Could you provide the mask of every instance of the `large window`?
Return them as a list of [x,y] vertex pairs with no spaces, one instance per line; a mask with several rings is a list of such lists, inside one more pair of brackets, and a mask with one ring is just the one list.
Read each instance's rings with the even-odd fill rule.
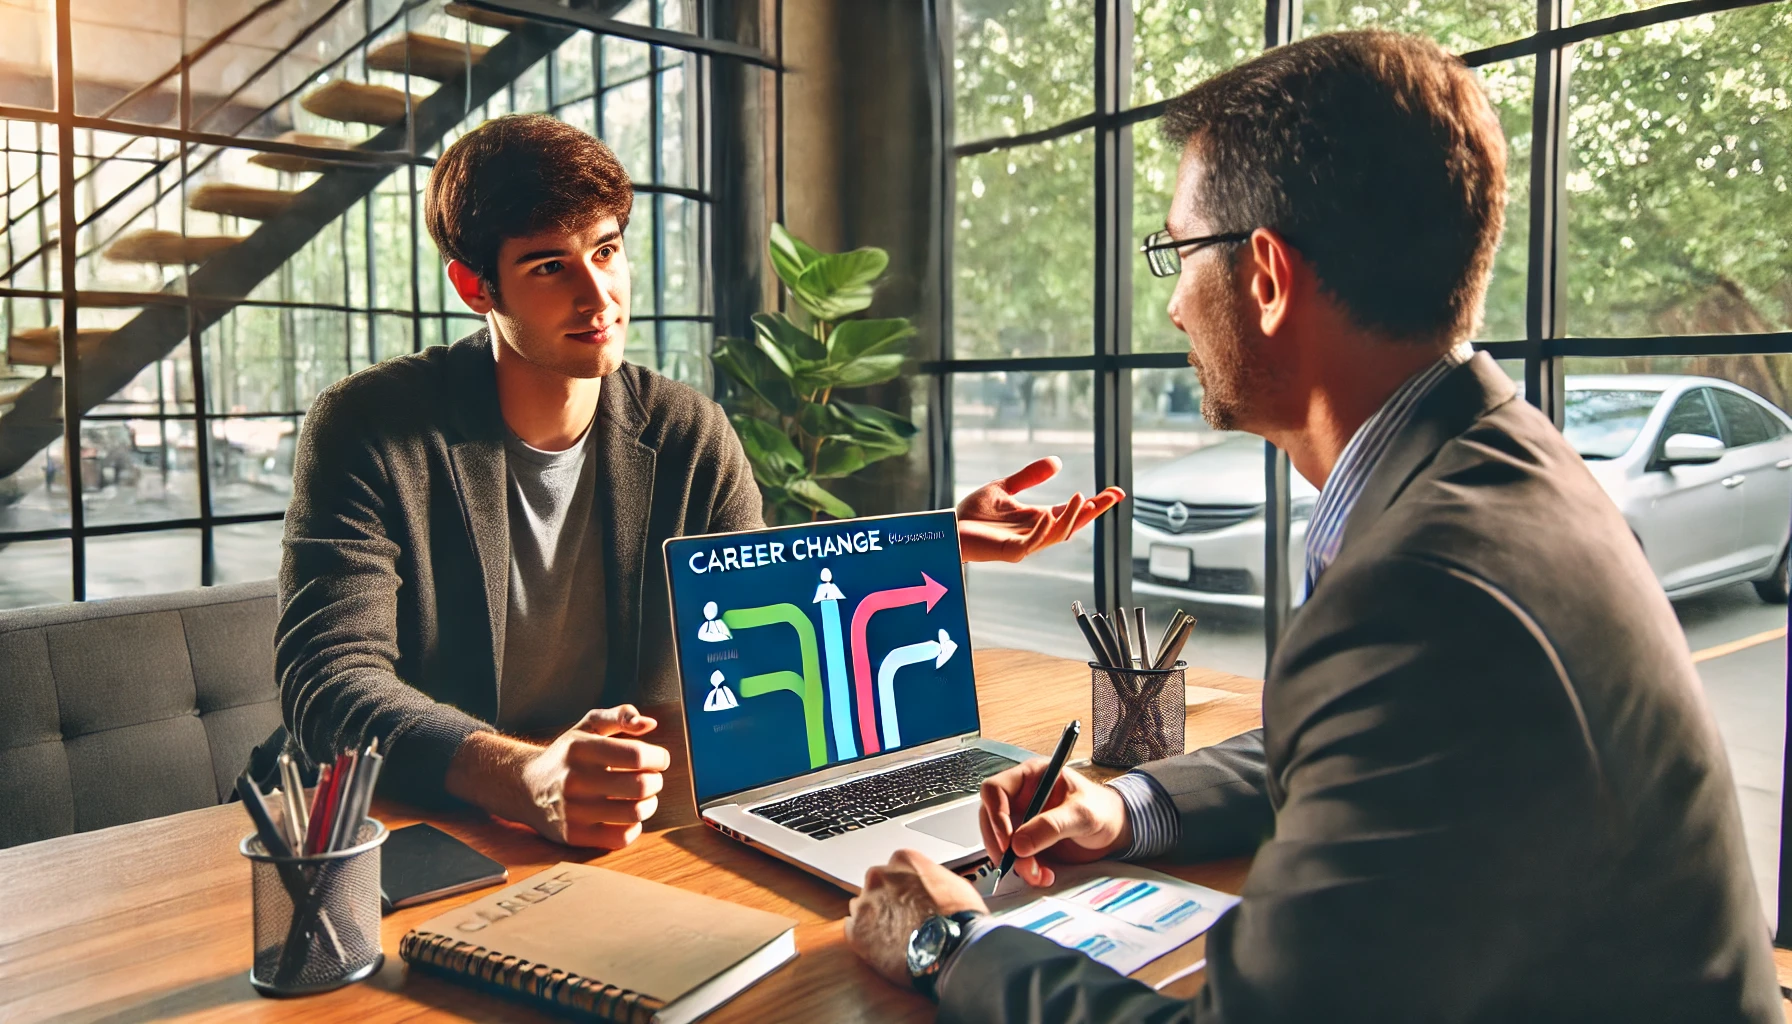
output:
[[[607,139],[637,185],[627,241],[636,282],[628,358],[708,389],[712,307],[707,266],[710,196],[705,155],[706,42],[696,36],[698,0],[613,0],[583,6],[657,41],[680,40],[680,49],[433,0],[184,1],[147,18],[128,0],[66,0],[5,8],[0,21],[29,53],[0,72],[5,217],[0,268],[0,568],[0,607],[158,591],[273,576],[304,410],[323,387],[374,362],[458,339],[481,326],[453,293],[422,223],[422,185],[443,147],[490,116],[545,111]],[[73,75],[57,79],[59,46],[71,54]]]
[[[1180,605],[1201,619],[1188,653],[1194,663],[1261,675],[1299,577],[1314,490],[1257,439],[1214,431],[1200,418],[1200,385],[1185,364],[1187,342],[1164,316],[1171,283],[1151,277],[1135,252],[1140,238],[1163,225],[1178,156],[1156,130],[1164,99],[1290,36],[1375,26],[1429,35],[1477,69],[1508,135],[1508,217],[1478,341],[1567,432],[1630,523],[1682,621],[1736,775],[1753,864],[1770,920],[1777,916],[1786,694],[1786,550],[1792,519],[1792,331],[1792,3],[1584,4],[1462,0],[1410,3],[1255,0],[955,0],[949,41],[954,79],[955,202],[949,215],[951,327],[946,357],[930,365],[948,409],[956,495],[1035,455],[1060,454],[1067,472],[1044,499],[1119,484],[1132,500],[1075,543],[1017,566],[974,567],[969,581],[975,641],[1086,658],[1068,603],[1143,604],[1159,622]],[[1710,438],[1717,462],[1675,464],[1663,451],[1675,433]]]

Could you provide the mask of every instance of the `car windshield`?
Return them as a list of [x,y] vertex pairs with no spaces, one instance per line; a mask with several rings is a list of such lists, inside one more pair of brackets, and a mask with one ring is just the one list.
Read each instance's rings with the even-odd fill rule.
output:
[[1563,433],[1583,459],[1596,460],[1617,458],[1630,448],[1661,396],[1660,391],[1626,390],[1575,390],[1566,393]]

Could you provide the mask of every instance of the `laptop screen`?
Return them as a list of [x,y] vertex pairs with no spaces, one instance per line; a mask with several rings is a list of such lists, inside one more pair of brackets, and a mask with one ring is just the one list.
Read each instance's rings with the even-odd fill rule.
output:
[[968,619],[954,512],[948,510],[782,527],[735,534],[672,539],[665,544],[692,772],[699,803],[834,765],[977,730],[980,726],[968,639]]

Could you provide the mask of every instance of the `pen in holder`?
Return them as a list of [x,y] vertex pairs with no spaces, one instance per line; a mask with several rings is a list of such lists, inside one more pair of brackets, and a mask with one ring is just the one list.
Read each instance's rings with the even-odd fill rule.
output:
[[1157,670],[1137,668],[1121,669],[1091,661],[1093,739],[1092,762],[1100,766],[1131,769],[1137,765],[1184,753],[1186,736],[1185,662],[1177,661],[1172,668]]
[[268,853],[257,833],[246,836],[240,844],[241,853],[252,862],[254,950],[251,984],[265,996],[295,996],[327,991],[365,978],[378,971],[383,962],[380,940],[380,849],[388,833],[382,822],[366,817],[353,844],[336,851],[303,856],[276,856]]

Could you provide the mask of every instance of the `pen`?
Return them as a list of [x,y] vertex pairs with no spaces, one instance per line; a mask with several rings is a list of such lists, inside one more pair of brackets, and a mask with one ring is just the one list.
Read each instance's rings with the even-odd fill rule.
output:
[[1128,617],[1126,608],[1122,606],[1117,609],[1113,620],[1120,649],[1121,661],[1118,667],[1131,670],[1133,662],[1133,644],[1129,634]]
[[[1059,779],[1063,768],[1080,734],[1080,720],[1072,720],[1065,729],[1044,774],[1041,778],[1026,813],[1016,825],[1016,830],[1038,815]],[[1011,834],[1009,845],[994,876],[994,883],[998,884],[1012,868],[1016,857],[1013,847]]]
[[292,814],[291,829],[293,836],[292,846],[296,850],[302,849],[308,821],[305,789],[297,764],[289,753],[282,753],[279,763],[282,777],[282,787],[289,795],[290,801],[289,806]]
[[1154,662],[1150,654],[1151,648],[1149,644],[1145,609],[1143,605],[1134,607],[1135,641],[1136,652],[1139,659],[1141,668],[1149,668]]
[[1188,639],[1196,621],[1193,617],[1185,615],[1181,623],[1154,667],[1160,670],[1174,667],[1176,661]]
[[1107,653],[1105,663],[1108,667],[1117,669],[1125,667],[1120,660],[1121,655],[1118,637],[1110,620],[1104,614],[1098,613],[1093,617],[1093,623]]
[[1188,615],[1184,610],[1177,608],[1160,639],[1152,659],[1150,668],[1157,668],[1163,660],[1163,656],[1181,625],[1182,619]]
[[1095,630],[1080,601],[1074,601],[1072,605],[1072,611],[1078,626],[1090,647],[1093,654],[1093,660],[1098,663],[1105,663],[1106,658],[1101,641]]

